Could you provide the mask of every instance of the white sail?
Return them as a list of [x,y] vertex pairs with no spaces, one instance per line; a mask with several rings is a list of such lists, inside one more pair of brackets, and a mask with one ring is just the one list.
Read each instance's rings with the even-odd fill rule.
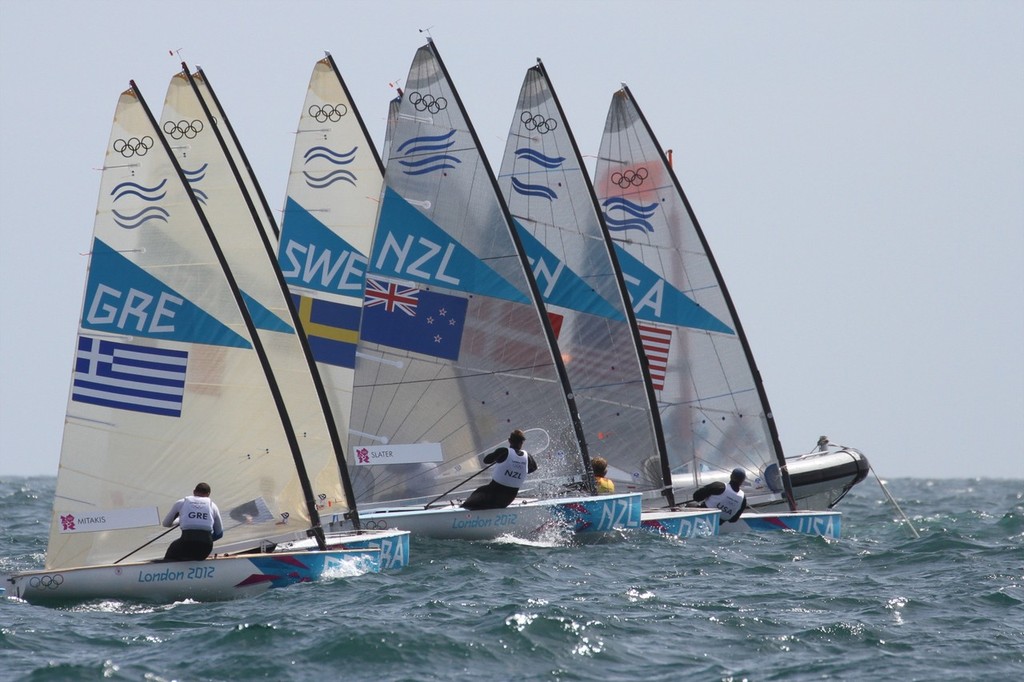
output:
[[619,474],[619,488],[634,490],[660,490],[670,482],[663,471],[654,412],[629,307],[605,235],[605,228],[582,158],[542,63],[527,70],[511,127],[498,180],[547,307],[573,390],[591,456],[604,455]]
[[370,248],[383,180],[383,169],[369,136],[333,59],[329,55],[314,65],[299,121],[288,184],[278,262],[291,293],[320,376],[329,399],[332,417],[343,440],[347,442],[356,350],[367,256]]
[[[585,458],[565,381],[539,301],[488,163],[432,42],[418,50],[407,78],[389,152],[382,203],[369,262],[357,361],[348,457],[358,472],[356,490],[361,508],[404,501],[429,502],[480,469],[479,454],[505,443],[511,429],[529,430],[526,448],[540,459],[538,474],[562,483],[586,475]],[[545,453],[533,452],[530,429],[546,435],[552,443]]]
[[[171,79],[161,119],[161,127],[224,252],[228,265],[240,288],[267,355],[270,371],[280,390],[282,402],[280,410],[287,424],[295,433],[298,455],[291,465],[307,475],[319,509],[347,510],[348,504],[342,488],[336,451],[289,304],[284,284],[276,272],[273,248],[260,222],[258,210],[244,190],[237,168],[220,143],[226,133],[218,135],[189,73],[184,70]],[[253,410],[254,418],[268,418],[264,414]]]
[[390,157],[391,147],[394,131],[397,123],[402,94],[402,90],[398,88],[398,95],[389,102],[388,114],[385,138],[381,156],[382,160],[385,165]]
[[763,483],[769,467],[783,460],[766,398],[725,285],[686,198],[664,154],[627,87],[613,94],[597,162],[595,187],[631,299],[649,363],[670,463],[678,485],[698,486],[704,478],[719,478],[735,467],[744,467],[750,480]]
[[209,80],[201,68],[196,68],[192,79],[220,132],[224,145],[234,165],[238,171],[239,181],[245,193],[253,204],[254,218],[259,224],[272,243],[276,244],[279,234],[276,221],[242,147],[226,114],[223,109]]
[[134,86],[120,96],[105,157],[66,420],[46,564],[47,568],[96,565],[131,555],[133,559],[160,558],[173,536],[161,537],[159,521],[176,499],[190,492],[198,480],[209,481],[225,522],[227,540],[259,539],[284,527],[305,528],[311,524],[293,463],[290,446],[251,335],[217,245],[149,111]]

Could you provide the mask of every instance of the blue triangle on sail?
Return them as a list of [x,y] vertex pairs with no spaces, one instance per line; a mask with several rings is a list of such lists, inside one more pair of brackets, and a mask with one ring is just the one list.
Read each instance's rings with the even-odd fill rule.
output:
[[357,249],[318,220],[297,202],[289,197],[286,202],[278,259],[279,265],[288,284],[325,292],[361,297],[364,285],[367,257]]
[[375,273],[520,303],[530,303],[530,298],[502,277],[440,228],[390,188],[386,188],[376,231],[373,252],[377,257],[369,269]]
[[610,304],[544,245],[514,218],[513,222],[529,259],[536,280],[545,302],[580,312],[587,313],[618,321],[624,321],[624,315]]
[[240,292],[255,326],[261,329],[289,334],[294,333],[294,329],[248,294],[244,291]]
[[81,323],[82,328],[119,334],[241,348],[252,348],[247,340],[100,240],[94,239]]
[[636,319],[677,326],[729,334],[734,334],[733,330],[665,280],[652,271],[638,259],[616,244],[615,250],[630,296]]

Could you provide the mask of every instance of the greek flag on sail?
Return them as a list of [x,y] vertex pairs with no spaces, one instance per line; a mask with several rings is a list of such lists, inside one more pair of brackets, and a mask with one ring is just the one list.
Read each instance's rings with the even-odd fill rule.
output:
[[180,417],[184,391],[188,355],[186,351],[152,348],[130,344],[79,336],[71,400],[103,406],[167,416]]

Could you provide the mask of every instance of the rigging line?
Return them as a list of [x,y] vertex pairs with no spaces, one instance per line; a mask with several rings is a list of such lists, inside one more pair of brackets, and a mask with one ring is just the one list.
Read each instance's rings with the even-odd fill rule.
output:
[[467,483],[481,473],[482,473],[492,467],[496,462],[496,461],[489,464],[485,467],[476,472],[469,477],[427,503],[424,507],[424,509],[428,509],[436,502],[463,485]]
[[428,378],[412,381],[396,380],[388,382],[375,382],[371,384],[354,384],[354,388],[364,388],[397,385],[410,385],[418,383],[430,383],[444,381],[454,381],[488,376],[509,375],[515,377],[525,376],[522,373],[532,370],[551,366],[554,363],[538,363],[538,364],[484,371],[480,370],[473,370],[469,373],[456,375],[449,377]]
[[[117,564],[142,549],[168,534],[172,531],[180,528],[179,523],[174,523],[171,527],[120,558],[112,563]],[[225,532],[247,524],[242,521],[231,526],[221,529]]]
[[112,564],[117,564],[142,549],[174,530],[178,528],[178,524],[174,524],[168,529],[146,542],[114,562]]
[[914,535],[915,539],[919,539],[920,535],[909,519],[900,507],[883,482],[869,463],[869,468],[889,501],[902,517]]

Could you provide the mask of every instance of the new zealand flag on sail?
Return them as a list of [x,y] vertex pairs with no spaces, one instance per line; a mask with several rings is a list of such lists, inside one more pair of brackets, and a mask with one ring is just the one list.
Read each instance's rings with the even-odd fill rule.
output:
[[360,335],[363,340],[405,350],[454,361],[458,359],[468,303],[467,299],[406,286],[387,280],[367,277]]

